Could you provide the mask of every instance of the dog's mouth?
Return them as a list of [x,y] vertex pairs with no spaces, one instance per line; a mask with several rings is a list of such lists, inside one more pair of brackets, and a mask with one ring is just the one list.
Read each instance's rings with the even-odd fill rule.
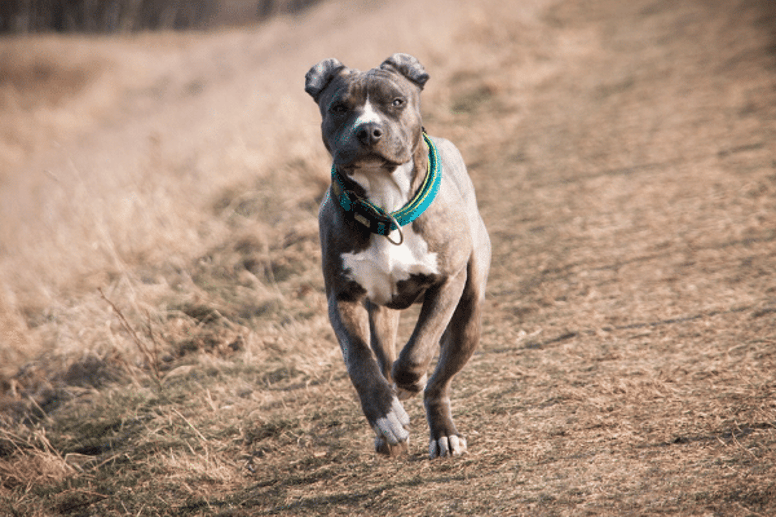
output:
[[342,170],[348,174],[353,174],[355,171],[370,172],[386,171],[391,172],[397,168],[400,164],[387,159],[381,155],[375,154],[370,154],[365,156],[360,156],[345,163],[337,163],[337,166]]
[[373,145],[365,145],[354,138],[343,138],[339,133],[327,141],[327,147],[331,153],[335,164],[340,170],[345,171],[353,169],[379,169],[383,171],[392,172],[400,165],[412,159],[412,152],[404,139],[390,133],[385,133],[380,141]]

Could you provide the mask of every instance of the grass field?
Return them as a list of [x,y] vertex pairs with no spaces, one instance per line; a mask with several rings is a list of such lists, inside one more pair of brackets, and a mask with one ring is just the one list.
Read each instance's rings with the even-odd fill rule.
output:
[[[615,1],[443,2],[395,1],[379,7],[367,2],[325,2],[307,12],[258,25],[196,33],[165,33],[110,37],[50,36],[0,39],[0,516],[185,515],[634,515],[769,516],[776,512],[776,6],[768,0]],[[467,161],[495,250],[481,348],[454,383],[453,412],[470,450],[460,459],[427,460],[427,431],[420,399],[405,404],[413,422],[410,455],[396,459],[379,458],[327,320],[317,238],[316,208],[328,185],[328,158],[320,140],[317,109],[303,90],[303,75],[319,59],[334,56],[354,68],[369,69],[397,50],[418,56],[432,76],[422,98],[427,131],[454,140]],[[407,337],[413,324],[408,314],[400,332]]]

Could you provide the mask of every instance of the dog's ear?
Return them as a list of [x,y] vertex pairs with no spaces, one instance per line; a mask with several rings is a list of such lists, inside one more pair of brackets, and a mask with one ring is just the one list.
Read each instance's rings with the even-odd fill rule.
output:
[[322,61],[311,68],[307,73],[305,77],[305,91],[312,96],[317,103],[321,93],[331,81],[339,70],[346,68],[341,62],[334,58],[330,58]]
[[429,78],[429,74],[425,70],[422,64],[414,57],[408,54],[400,53],[395,53],[384,61],[380,66],[381,69],[392,69],[400,73],[417,85],[422,90]]

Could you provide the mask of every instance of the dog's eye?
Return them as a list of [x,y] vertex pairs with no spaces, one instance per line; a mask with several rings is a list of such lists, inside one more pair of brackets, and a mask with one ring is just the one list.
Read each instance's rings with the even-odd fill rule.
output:
[[400,108],[404,106],[405,102],[405,100],[401,98],[397,98],[393,100],[392,105],[395,108]]
[[336,103],[332,105],[331,105],[329,109],[330,112],[334,114],[342,114],[347,112],[348,111],[348,107],[343,103]]

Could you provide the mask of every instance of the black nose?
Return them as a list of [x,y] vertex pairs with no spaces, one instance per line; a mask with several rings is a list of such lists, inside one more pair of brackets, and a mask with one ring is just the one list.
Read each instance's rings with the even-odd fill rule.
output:
[[383,129],[378,123],[370,122],[360,126],[356,131],[356,138],[364,145],[370,147],[375,145],[379,142],[383,135]]

